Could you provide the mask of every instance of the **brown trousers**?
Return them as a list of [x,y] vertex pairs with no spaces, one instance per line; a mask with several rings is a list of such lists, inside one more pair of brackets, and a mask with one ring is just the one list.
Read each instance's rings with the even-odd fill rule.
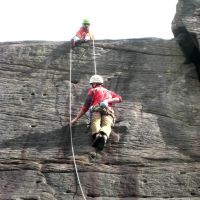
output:
[[91,118],[91,128],[92,134],[93,134],[97,133],[101,131],[105,133],[109,139],[109,137],[111,132],[111,127],[113,123],[113,117],[110,115],[104,115],[103,113],[103,115],[99,112],[93,112]]

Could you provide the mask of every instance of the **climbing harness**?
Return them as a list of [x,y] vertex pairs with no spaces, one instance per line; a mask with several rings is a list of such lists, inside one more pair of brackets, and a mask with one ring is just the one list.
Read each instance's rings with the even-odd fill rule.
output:
[[113,121],[112,126],[114,126],[116,119],[115,115],[114,114],[114,110],[112,108],[106,107],[108,108],[103,108],[99,105],[95,105],[97,106],[92,106],[90,109],[91,115],[93,111],[94,112],[98,112],[102,115],[110,115],[112,117]]

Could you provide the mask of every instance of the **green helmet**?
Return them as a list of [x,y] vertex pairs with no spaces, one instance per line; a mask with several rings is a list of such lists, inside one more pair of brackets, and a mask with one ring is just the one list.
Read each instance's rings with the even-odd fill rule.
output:
[[90,23],[88,19],[83,19],[83,23],[82,24],[86,25],[90,25]]

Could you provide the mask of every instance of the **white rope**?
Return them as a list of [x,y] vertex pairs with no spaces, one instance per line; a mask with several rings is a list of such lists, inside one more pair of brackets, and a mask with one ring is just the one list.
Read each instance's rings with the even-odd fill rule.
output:
[[96,62],[96,58],[95,49],[94,38],[93,40],[93,54],[94,64],[94,68],[95,76],[97,73]]
[[71,126],[72,117],[71,119],[72,114],[72,110],[71,108],[72,102],[71,93],[72,95],[71,87],[72,89],[71,84],[71,76],[72,72],[71,74],[72,68],[72,49],[70,49],[70,73],[69,88],[69,119],[70,125],[69,123],[70,131],[71,147],[73,158],[74,166],[77,179],[82,195],[84,200],[86,200],[86,198],[83,190],[82,187],[80,180],[78,171],[76,163],[75,152],[74,154],[73,140],[72,125]]

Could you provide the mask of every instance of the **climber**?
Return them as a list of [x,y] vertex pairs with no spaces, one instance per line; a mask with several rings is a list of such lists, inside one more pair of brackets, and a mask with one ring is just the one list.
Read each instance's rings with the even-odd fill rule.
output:
[[76,35],[71,39],[71,44],[72,48],[76,46],[77,44],[77,43],[81,42],[85,42],[94,40],[93,34],[91,33],[89,29],[90,25],[90,23],[88,19],[84,19],[82,23],[82,24],[81,28],[77,31]]
[[89,88],[87,97],[84,104],[79,112],[75,118],[71,121],[71,125],[72,125],[77,122],[79,118],[81,118],[89,109],[91,120],[90,128],[91,128],[93,142],[92,146],[96,148],[101,151],[106,143],[106,142],[109,137],[111,132],[111,128],[114,122],[115,118],[114,111],[112,108],[112,104],[115,103],[120,103],[122,100],[121,96],[120,96],[114,92],[109,90],[104,87],[103,86],[103,79],[101,76],[97,75],[93,75],[90,79],[90,83],[91,87]]

